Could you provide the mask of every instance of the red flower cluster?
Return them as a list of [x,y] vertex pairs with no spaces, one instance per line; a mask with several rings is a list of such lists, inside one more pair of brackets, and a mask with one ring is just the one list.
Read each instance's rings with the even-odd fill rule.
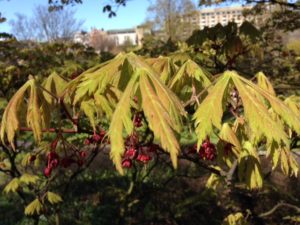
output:
[[44,170],[44,174],[46,177],[50,177],[53,169],[55,169],[59,164],[59,158],[58,154],[54,151],[52,151],[48,153],[47,158],[47,166]]
[[134,126],[138,128],[142,126],[142,123],[143,117],[142,113],[136,113],[134,116]]
[[151,154],[156,152],[159,147],[158,145],[152,144],[151,145],[142,147],[137,149],[138,148],[133,147],[129,147],[125,152],[123,157],[122,166],[125,168],[131,168],[133,164],[134,161],[136,161],[140,163],[147,164],[152,158]]
[[85,138],[84,144],[87,145],[93,144],[96,143],[101,143],[103,140],[106,134],[107,133],[103,130],[102,129],[98,135],[96,132],[90,137],[86,139]]
[[[50,177],[53,170],[54,169],[58,167],[60,164],[63,168],[67,168],[70,167],[73,163],[77,163],[77,164],[79,167],[83,165],[87,156],[87,152],[85,151],[75,151],[75,155],[74,152],[71,156],[67,156],[63,157],[60,161],[60,158],[56,151],[55,152],[58,141],[56,138],[51,144],[51,150],[47,155],[47,165],[44,169],[44,174],[46,177]],[[34,161],[36,159],[36,155],[32,155],[29,160],[30,160],[30,162]]]
[[[209,138],[207,138],[202,144],[199,151],[199,155],[200,159],[212,161],[213,160],[216,158],[216,148],[214,144],[210,142]],[[192,148],[188,149],[188,154],[196,154],[197,152],[197,144],[195,144]]]

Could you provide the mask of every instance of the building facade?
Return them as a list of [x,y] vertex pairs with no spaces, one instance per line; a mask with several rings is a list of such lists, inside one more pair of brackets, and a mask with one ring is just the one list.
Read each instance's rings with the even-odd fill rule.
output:
[[[235,22],[239,26],[246,20],[250,20],[254,18],[246,17],[242,14],[245,9],[251,9],[253,6],[228,6],[226,7],[212,8],[200,9],[199,11],[195,11],[185,15],[181,16],[180,23],[183,27],[181,30],[180,36],[184,40],[190,36],[194,30],[198,29],[202,30],[206,27],[213,27],[219,23],[224,26],[231,22]],[[80,32],[75,34],[74,41],[82,43],[86,45],[90,45],[93,38],[93,33],[101,33],[103,37],[105,37],[106,43],[108,43],[108,39],[112,42],[117,46],[131,45],[142,46],[142,40],[146,34],[151,34],[152,32],[150,29],[142,26],[137,26],[139,27],[129,29],[103,30],[94,29],[89,33]],[[166,39],[166,35],[164,31],[160,30],[161,31],[156,31],[155,35],[160,39]],[[256,17],[255,22],[260,23],[256,20],[262,20]],[[98,38],[100,42],[103,38],[99,38]]]
[[134,45],[138,45],[138,37],[135,29],[117,29],[115,30],[108,30],[107,33],[110,38],[114,40],[116,45],[118,46],[122,46],[128,44]]
[[249,6],[229,6],[227,7],[213,8],[201,9],[199,12],[199,27],[200,29],[204,29],[204,27],[212,27],[219,23],[224,26],[225,25],[226,25],[230,22],[234,22],[240,25],[246,20],[249,18],[244,17],[243,14],[243,10],[246,9],[250,9],[253,7]]
[[99,36],[105,37],[105,39],[109,39],[114,42],[116,46],[133,45],[141,46],[144,35],[147,34],[151,33],[151,29],[146,29],[143,27],[139,26],[135,28],[125,29],[119,29],[111,30],[103,31],[105,30],[92,29],[89,33],[85,32],[79,32],[75,34],[73,39],[76,43],[77,42],[81,43],[85,45],[90,45],[94,38],[95,34]]

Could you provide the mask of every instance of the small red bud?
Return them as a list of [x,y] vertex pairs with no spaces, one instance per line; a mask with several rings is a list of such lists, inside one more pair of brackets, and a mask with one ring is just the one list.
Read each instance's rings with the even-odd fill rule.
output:
[[59,163],[58,159],[55,159],[51,160],[50,164],[51,168],[56,168],[57,167]]
[[130,159],[124,159],[122,162],[122,167],[127,168],[131,168],[132,166],[132,160]]
[[51,176],[52,168],[50,167],[46,167],[44,170],[44,174],[46,177],[50,177]]
[[92,137],[94,142],[96,142],[96,143],[101,141],[102,139],[102,137],[98,134],[95,133]]
[[91,144],[91,140],[88,138],[86,138],[84,142],[84,145],[90,145]]
[[143,163],[146,163],[151,160],[151,157],[147,155],[144,154],[140,154],[137,156],[137,160]]
[[52,161],[54,159],[58,159],[59,157],[57,153],[53,151],[52,151],[48,153],[47,157],[49,161]]
[[130,158],[131,159],[135,158],[137,154],[137,150],[135,148],[131,148],[127,150],[124,155],[125,158]]
[[79,155],[81,158],[85,158],[87,155],[86,151],[81,151],[80,150]]
[[31,155],[29,158],[29,162],[34,162],[36,159],[36,155]]
[[58,143],[58,141],[60,139],[57,138],[52,142],[50,147],[53,152],[56,148]]

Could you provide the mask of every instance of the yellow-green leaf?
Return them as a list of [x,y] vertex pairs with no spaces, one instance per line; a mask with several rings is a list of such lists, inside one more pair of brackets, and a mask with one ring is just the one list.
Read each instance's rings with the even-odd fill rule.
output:
[[243,215],[241,212],[236,212],[238,213],[228,215],[224,220],[222,224],[223,225],[246,225],[248,224]]
[[221,177],[217,175],[214,173],[212,173],[208,179],[206,183],[206,188],[213,189],[213,190],[217,190],[217,188],[221,185],[222,181]]
[[12,192],[16,192],[19,187],[20,183],[20,182],[18,178],[14,178],[5,186],[4,191],[6,193]]
[[226,95],[226,91],[229,84],[231,80],[230,74],[225,73],[209,91],[208,96],[202,101],[194,115],[193,118],[195,121],[196,130],[195,131],[198,137],[198,146],[200,146],[203,140],[212,133],[213,127],[217,127],[219,130],[222,127],[221,122],[225,105]]
[[137,78],[137,74],[132,77],[125,90],[112,116],[111,123],[109,129],[109,135],[111,143],[111,149],[110,156],[116,166],[117,170],[122,174],[124,173],[121,164],[121,159],[124,152],[124,144],[123,135],[124,127],[127,134],[131,134],[133,129],[133,123],[131,119],[130,102],[131,98],[134,93],[133,93]]
[[164,84],[168,84],[168,83],[173,76],[174,76],[177,69],[176,68],[177,66],[175,65],[170,57],[163,57],[161,56],[157,58],[152,58],[144,60],[160,75],[160,78]]
[[[44,88],[55,96],[58,97],[60,97],[64,90],[67,84],[67,80],[55,72],[53,72],[43,83],[43,88]],[[44,97],[48,104],[52,106],[53,107],[56,102],[56,99],[51,95],[45,91],[43,92],[44,96]]]
[[96,121],[95,116],[96,118],[97,113],[95,105],[95,103],[92,99],[90,100],[81,102],[80,109],[81,107],[81,109],[85,114],[88,118],[94,130],[96,130]]
[[193,61],[189,59],[181,66],[179,70],[171,81],[169,87],[184,101],[185,101],[189,100],[192,96],[193,95],[197,95],[211,84],[211,74],[203,68],[202,68],[197,64]]
[[[288,144],[288,138],[286,134],[282,125],[278,121],[273,120],[265,105],[252,93],[248,89],[246,85],[242,83],[242,78],[238,76],[235,72],[231,72],[232,74],[232,79],[238,91],[242,101],[244,107],[244,111],[245,119],[251,130],[251,138],[254,143],[259,142],[265,136],[268,142],[276,141],[278,143],[283,143]],[[271,93],[267,95],[272,96]]]
[[164,108],[160,101],[159,96],[155,92],[149,80],[146,75],[142,75],[140,79],[140,88],[142,95],[143,101],[142,106],[147,119],[148,120],[150,129],[154,132],[154,136],[160,141],[163,148],[170,153],[171,159],[174,167],[177,168],[177,156],[180,149],[179,144],[177,140],[175,131],[172,128],[173,123],[168,112],[166,108]]
[[276,96],[274,89],[271,83],[267,77],[265,76],[263,72],[260,72],[256,74],[257,84],[258,86],[267,91],[271,94],[271,95]]
[[48,191],[47,193],[47,197],[48,201],[52,204],[55,204],[63,201],[62,199],[58,194],[51,192]]
[[15,94],[9,102],[5,110],[2,118],[0,134],[2,142],[5,142],[5,136],[7,136],[7,139],[14,149],[14,140],[15,136],[21,125],[27,124],[28,127],[32,128],[33,134],[36,142],[39,143],[42,138],[42,126],[46,127],[50,121],[50,111],[47,103],[44,98],[41,90],[39,86],[34,79],[31,77]]
[[29,174],[28,173],[24,173],[20,178],[20,182],[22,182],[26,184],[30,184],[31,183],[35,184],[39,178],[38,176]]
[[25,214],[28,215],[32,215],[37,214],[39,215],[41,213],[43,206],[39,199],[35,199],[35,200],[30,203],[30,204],[26,206],[25,210]]
[[243,146],[243,150],[240,155],[238,161],[238,172],[239,178],[240,180],[245,182],[248,188],[253,189],[258,189],[262,187],[263,183],[262,172],[261,173],[260,161],[256,150],[250,142],[246,141]]

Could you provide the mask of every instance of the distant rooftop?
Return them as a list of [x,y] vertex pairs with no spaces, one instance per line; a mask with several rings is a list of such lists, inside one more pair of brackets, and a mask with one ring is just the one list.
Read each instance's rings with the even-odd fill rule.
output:
[[125,33],[123,34],[130,33],[134,33],[136,32],[134,28],[130,28],[126,29],[119,29],[107,30],[107,33],[110,34],[118,34]]

